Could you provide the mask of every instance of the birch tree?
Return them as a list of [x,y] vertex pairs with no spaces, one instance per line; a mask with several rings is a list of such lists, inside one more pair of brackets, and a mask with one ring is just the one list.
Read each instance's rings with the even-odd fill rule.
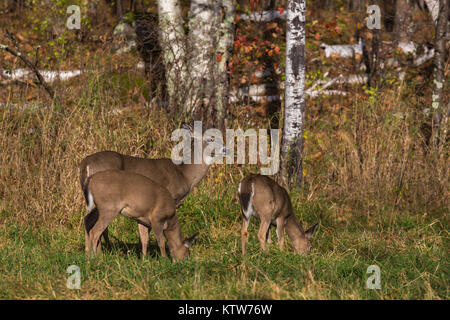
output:
[[176,110],[182,110],[185,116],[197,116],[201,110],[202,115],[213,119],[213,124],[222,126],[228,101],[229,82],[227,72],[227,61],[231,55],[233,45],[235,4],[233,0],[191,0],[190,6],[188,27],[189,31],[185,36],[183,32],[183,22],[181,18],[179,0],[158,0],[160,21],[161,37],[161,46],[163,50],[165,59],[169,100],[170,107]]
[[429,11],[430,11],[431,16],[434,23],[435,25],[437,22],[437,21],[439,13],[439,0],[425,0],[425,2]]
[[185,61],[186,55],[185,49],[186,47],[180,4],[178,0],[158,0],[159,25],[160,29],[160,42],[163,53],[166,72],[167,91],[169,98],[169,105],[172,110],[179,110],[182,105],[183,97],[181,93],[185,92],[183,87],[187,78],[187,70]]
[[234,35],[234,25],[235,9],[234,0],[222,0],[221,13],[221,19],[217,35],[217,51],[216,60],[217,62],[215,70],[216,87],[215,90],[216,96],[215,103],[217,124],[221,130],[226,126],[225,122],[226,118],[226,110],[228,109],[229,91],[229,79],[227,70],[228,62],[232,55]]
[[285,185],[291,182],[289,178],[295,178],[297,184],[301,184],[303,175],[302,164],[303,139],[304,132],[305,110],[306,105],[305,98],[305,67],[306,63],[305,58],[305,20],[306,0],[289,0],[287,6],[287,14],[286,55],[285,84],[285,98],[284,121],[282,141],[281,175]]
[[231,51],[233,47],[234,31],[234,22],[235,8],[233,0],[192,0],[190,8],[189,31],[188,39],[190,56],[189,59],[189,73],[192,78],[190,91],[189,104],[186,104],[185,112],[194,112],[203,105],[205,115],[212,123],[220,128],[224,127],[225,110],[227,109],[228,101],[229,81],[227,71],[227,62],[231,55]]
[[190,81],[190,93],[188,99],[189,101],[183,106],[186,113],[194,112],[199,108],[201,104],[208,106],[212,97],[213,85],[213,73],[216,42],[216,37],[218,22],[218,7],[213,0],[191,0],[189,18],[189,26],[188,45],[190,53],[189,61]]
[[395,18],[394,31],[395,38],[397,42],[409,42],[413,33],[412,8],[412,0],[396,0]]
[[444,87],[446,83],[444,71],[446,56],[446,44],[445,46],[448,20],[447,18],[448,12],[448,0],[439,0],[439,12],[437,20],[435,36],[435,46],[434,69],[433,92],[432,97],[433,123],[433,143],[435,147],[441,147],[445,141],[447,133],[449,110],[449,105],[444,106]]

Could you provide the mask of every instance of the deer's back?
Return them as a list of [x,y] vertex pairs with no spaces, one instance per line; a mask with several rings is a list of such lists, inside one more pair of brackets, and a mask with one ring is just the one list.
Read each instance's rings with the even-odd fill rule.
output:
[[[266,215],[270,215],[271,221],[282,215],[288,216],[290,213],[290,209],[291,205],[289,196],[286,190],[280,186],[273,180],[266,176],[253,174],[246,177],[240,184],[240,193],[241,205],[247,207],[251,204],[258,215],[262,214]],[[248,199],[248,203],[245,205],[245,199]],[[243,207],[245,211],[247,209]]]
[[107,170],[96,173],[89,179],[88,188],[92,194],[96,205],[104,209],[119,210],[126,208],[130,208],[129,212],[132,217],[146,216],[149,212],[174,213],[175,209],[174,201],[170,193],[163,187],[148,178],[138,174],[121,170]]
[[174,163],[169,158],[153,159],[142,158],[125,155],[112,151],[101,151],[88,156],[83,160],[80,166],[80,177],[81,185],[84,186],[87,180],[87,178],[98,172],[109,170],[124,170],[142,175],[156,182],[167,189],[174,199],[179,199],[184,197],[190,190],[190,186],[186,183],[183,175]]

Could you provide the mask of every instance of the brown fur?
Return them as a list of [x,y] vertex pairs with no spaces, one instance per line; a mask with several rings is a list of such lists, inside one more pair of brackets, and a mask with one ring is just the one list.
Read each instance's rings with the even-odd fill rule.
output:
[[[143,257],[147,254],[148,236],[149,230],[153,228],[162,256],[166,256],[164,236],[168,241],[169,249],[174,259],[179,260],[189,255],[189,247],[194,239],[183,240],[176,212],[175,203],[170,193],[163,187],[151,180],[141,175],[120,170],[108,170],[96,173],[87,180],[86,191],[92,195],[96,207],[85,217],[86,235],[86,252],[89,256],[91,249],[95,256],[100,249],[99,244],[99,238],[113,218],[120,214],[135,220],[139,223],[139,228]],[[90,217],[95,214],[95,218]]]
[[[98,172],[109,170],[122,170],[142,175],[154,181],[165,188],[171,195],[174,200],[177,208],[181,205],[188,194],[203,178],[207,174],[210,164],[205,163],[203,158],[202,164],[185,164],[175,165],[170,158],[152,159],[141,158],[125,155],[112,151],[101,151],[88,156],[82,160],[79,170],[81,188],[84,190],[87,181],[89,177]],[[109,246],[108,232],[106,228],[103,235],[108,246]],[[185,125],[185,128],[190,130],[193,144],[194,138],[191,126]],[[202,141],[203,148],[206,148],[206,142]]]
[[243,221],[241,232],[241,237],[242,253],[246,254],[246,243],[248,234],[247,229],[251,216],[257,216],[260,220],[260,228],[258,234],[259,241],[263,250],[267,249],[266,242],[270,242],[270,225],[276,225],[279,246],[283,248],[284,242],[284,230],[293,242],[294,248],[297,253],[305,253],[310,251],[311,247],[310,240],[317,226],[317,224],[305,232],[302,227],[293,210],[290,198],[286,190],[280,186],[273,180],[266,176],[253,174],[243,179],[239,186],[239,197],[242,209]]

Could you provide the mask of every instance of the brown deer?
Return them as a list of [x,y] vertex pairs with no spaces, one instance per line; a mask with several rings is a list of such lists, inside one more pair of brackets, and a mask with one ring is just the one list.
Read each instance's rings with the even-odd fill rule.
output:
[[[168,190],[175,202],[177,208],[181,205],[188,194],[203,178],[207,174],[208,170],[213,162],[213,159],[206,157],[202,157],[202,162],[198,164],[193,163],[189,164],[182,163],[177,165],[170,158],[152,159],[142,158],[125,155],[111,151],[101,151],[88,156],[82,160],[79,169],[79,175],[81,187],[84,191],[84,189],[89,177],[98,172],[114,169],[140,174],[154,181]],[[208,145],[221,152],[214,154],[215,157],[225,156],[228,150],[223,146],[222,142],[218,142],[211,138],[207,137],[204,138],[195,136],[192,127],[183,123],[183,128],[189,131],[192,146],[196,143],[202,144],[202,150]],[[106,243],[109,247],[108,230],[106,228],[103,234]],[[143,225],[139,224],[139,232],[143,233],[147,230]],[[193,154],[195,148],[191,148]],[[87,204],[89,199],[85,197]],[[195,159],[192,154],[191,159]],[[197,140],[202,139],[202,141]]]
[[147,255],[148,237],[149,230],[153,228],[162,256],[166,256],[164,236],[167,240],[170,252],[174,260],[178,261],[189,255],[189,248],[198,235],[196,234],[188,239],[183,239],[176,211],[176,206],[171,194],[166,189],[140,174],[118,170],[109,170],[96,173],[89,178],[85,185],[84,192],[88,201],[89,214],[85,217],[86,253],[89,257],[92,249],[94,256],[98,254],[101,248],[98,244],[101,235],[113,219],[119,214],[135,220],[143,227],[140,231],[143,259]]
[[258,238],[262,249],[266,249],[266,241],[270,243],[270,225],[276,225],[276,232],[280,249],[284,244],[284,230],[291,239],[296,253],[308,253],[311,249],[311,239],[318,225],[317,223],[305,232],[304,231],[301,224],[294,213],[291,201],[287,191],[267,176],[253,174],[244,178],[239,185],[239,196],[243,218],[243,222],[241,232],[241,238],[242,254],[246,254],[246,244],[248,233],[247,231],[250,219],[253,216],[260,218],[260,226],[258,234]]

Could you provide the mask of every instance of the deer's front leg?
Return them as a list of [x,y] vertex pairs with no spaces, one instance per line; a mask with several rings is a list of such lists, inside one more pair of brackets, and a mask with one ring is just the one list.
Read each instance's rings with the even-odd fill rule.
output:
[[154,231],[157,242],[161,252],[161,256],[166,258],[165,241],[163,225],[160,223],[152,223],[152,227]]
[[267,231],[266,238],[266,242],[269,244],[273,243],[272,242],[270,231],[270,224],[269,227]]
[[141,244],[142,250],[142,260],[144,260],[146,255],[147,255],[148,244],[150,228],[147,227],[141,224],[138,224],[138,227]]
[[277,218],[276,222],[277,224],[276,232],[279,246],[281,248],[283,248],[284,244],[284,235],[285,219],[281,218]]

